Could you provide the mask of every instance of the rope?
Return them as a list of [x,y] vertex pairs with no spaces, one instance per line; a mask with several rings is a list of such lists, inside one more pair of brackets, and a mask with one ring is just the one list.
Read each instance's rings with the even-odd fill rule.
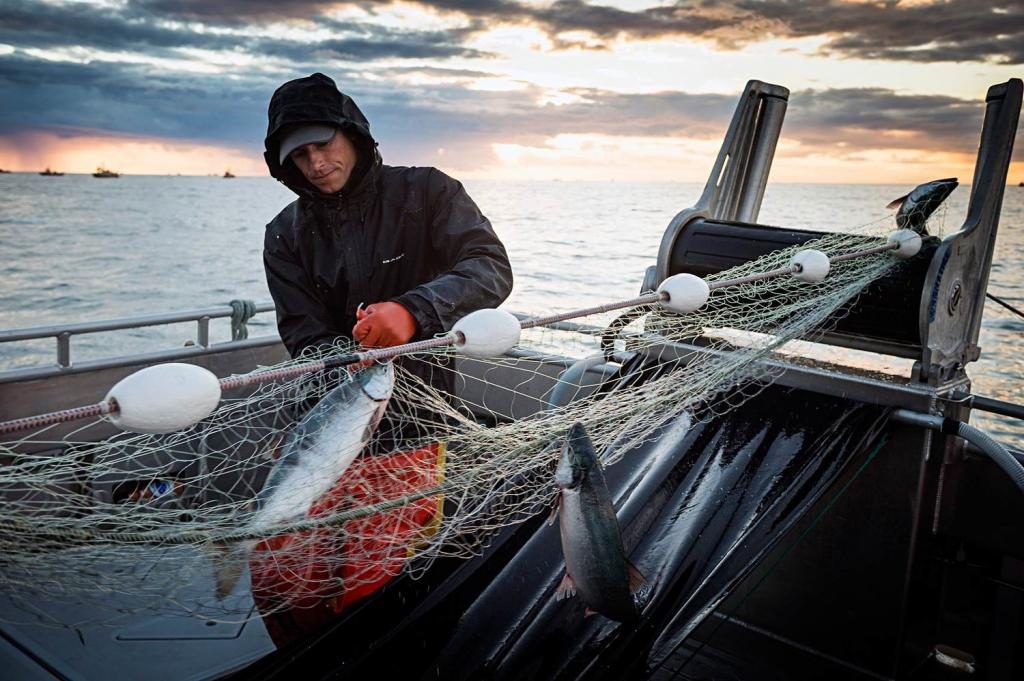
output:
[[45,414],[16,419],[0,423],[0,433],[4,434],[27,430],[35,429],[84,418],[95,417],[116,412],[118,409],[115,401],[104,401],[95,404],[76,408],[71,408]]
[[881,246],[830,257],[830,261],[833,263],[846,261],[861,257],[883,253],[887,251],[895,250],[900,247],[900,243],[888,243]]
[[382,348],[347,354],[285,368],[256,372],[250,374],[221,379],[220,384],[222,391],[280,379],[290,378],[304,374],[327,369],[331,369],[358,363],[388,360],[404,354],[411,354],[454,344],[457,339],[455,335],[446,334],[435,338],[386,348]]
[[1017,308],[1011,305],[1004,300],[990,293],[986,292],[986,296],[992,300],[1023,319],[1024,319],[1024,312]]
[[800,272],[803,269],[798,265],[792,265],[782,268],[739,278],[718,281],[709,283],[709,289],[714,290],[729,287],[748,284],[776,277]]
[[326,361],[317,361],[297,366],[251,373],[251,374],[220,379],[219,383],[222,391],[232,390],[237,388],[279,379],[292,378],[303,374],[328,368]]
[[248,339],[248,334],[247,321],[253,317],[256,313],[256,306],[255,301],[236,299],[229,302],[232,309],[231,322],[232,341]]
[[519,323],[522,329],[527,329],[580,317],[588,316],[618,309],[654,303],[665,299],[665,294],[655,292],[627,300],[600,305],[589,308],[523,320]]

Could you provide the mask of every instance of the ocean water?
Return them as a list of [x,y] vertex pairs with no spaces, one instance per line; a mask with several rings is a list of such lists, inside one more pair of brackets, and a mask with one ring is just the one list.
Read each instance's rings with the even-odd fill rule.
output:
[[[222,305],[235,298],[269,301],[261,260],[263,227],[294,195],[270,178],[130,176],[102,181],[87,175],[44,177],[33,174],[0,175],[0,329],[105,319]],[[697,201],[701,184],[466,181],[467,189],[494,225],[509,251],[516,283],[506,308],[538,314],[584,307],[637,295],[645,268],[654,263],[662,234],[675,213]],[[789,185],[769,185],[758,222],[827,231],[845,231],[873,223],[886,232],[893,216],[884,206],[911,187],[879,185]],[[982,359],[968,368],[978,394],[1023,402],[1024,360],[1016,350],[1024,340],[1024,320],[988,301],[981,335]],[[1024,188],[1008,186],[1006,192],[989,290],[1024,309]],[[73,361],[178,346],[195,337],[195,324],[179,324],[160,331],[145,329],[75,338]],[[0,369],[55,363],[55,351],[52,339],[0,345]],[[929,225],[939,235],[956,231],[964,220],[970,187],[959,187]],[[978,414],[975,421],[1003,440],[1024,447],[1024,424],[1016,420]],[[273,316],[265,313],[250,322],[250,336],[274,332]],[[214,342],[231,336],[225,319],[211,329]]]

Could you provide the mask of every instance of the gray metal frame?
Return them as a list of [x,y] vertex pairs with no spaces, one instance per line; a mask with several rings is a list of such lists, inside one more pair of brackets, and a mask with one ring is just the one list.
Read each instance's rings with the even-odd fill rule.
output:
[[669,257],[676,239],[690,222],[701,217],[732,221],[756,222],[767,183],[769,173],[788,104],[789,89],[751,79],[746,85],[702,194],[693,207],[683,210],[673,218],[662,238],[656,268],[656,281],[660,282],[669,275]]
[[1013,79],[993,86],[987,92],[985,117],[972,184],[968,214],[960,230],[946,237],[933,257],[927,277],[919,314],[923,351],[918,372],[920,380],[936,385],[961,375],[965,365],[979,357],[978,339],[1006,181],[1021,107],[1022,80]]
[[[986,99],[986,109],[967,216],[960,230],[946,237],[932,259],[919,309],[922,344],[920,353],[870,338],[825,334],[821,342],[918,359],[914,379],[936,386],[956,384],[964,378],[964,366],[980,356],[977,344],[1002,201],[1021,106],[1022,84],[1018,78],[990,87]],[[670,260],[676,242],[688,225],[700,219],[730,222],[755,223],[758,214],[787,106],[789,90],[780,86],[750,80],[741,97],[704,190],[695,205],[676,214],[663,235],[655,267],[647,271],[642,288],[649,291],[670,274]]]

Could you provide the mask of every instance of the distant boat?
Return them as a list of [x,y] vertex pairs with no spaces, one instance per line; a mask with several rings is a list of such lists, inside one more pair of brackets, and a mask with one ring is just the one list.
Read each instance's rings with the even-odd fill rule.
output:
[[48,167],[43,171],[38,173],[43,176],[63,176],[65,173],[52,170]]
[[231,170],[228,170],[224,172],[223,178],[233,178],[236,176],[229,171]]
[[96,173],[93,173],[93,177],[98,178],[116,178],[120,177],[119,173],[110,170],[102,167],[97,167]]

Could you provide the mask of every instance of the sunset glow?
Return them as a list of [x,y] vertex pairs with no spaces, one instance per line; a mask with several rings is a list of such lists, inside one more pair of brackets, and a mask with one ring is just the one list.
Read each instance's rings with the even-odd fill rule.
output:
[[[51,2],[13,0],[0,10],[0,168],[32,172],[48,166],[67,172],[92,172],[99,164],[128,174],[267,174],[262,158],[266,102],[283,81],[319,70],[330,75],[364,108],[387,164],[434,165],[467,178],[696,181],[705,178],[743,85],[751,78],[787,86],[792,94],[772,178],[784,182],[918,182],[936,176],[971,176],[987,87],[1023,74],[1024,12],[1017,5],[951,0],[906,0],[887,5],[857,0],[819,0],[817,9],[802,3],[668,3],[651,0],[611,0],[597,5],[578,0],[502,0],[488,4],[417,1],[360,3],[183,3]],[[1024,165],[1015,161],[1010,181],[1024,180]]]
[[238,148],[189,143],[176,140],[118,138],[107,136],[78,135],[73,137],[62,137],[46,132],[28,132],[19,136],[15,143],[10,139],[0,139],[0,156],[4,168],[19,171],[34,171],[43,167],[58,169],[67,173],[92,173],[99,165],[123,174],[171,174],[194,175],[222,174],[226,169],[237,175],[258,175],[266,173],[262,157]]

